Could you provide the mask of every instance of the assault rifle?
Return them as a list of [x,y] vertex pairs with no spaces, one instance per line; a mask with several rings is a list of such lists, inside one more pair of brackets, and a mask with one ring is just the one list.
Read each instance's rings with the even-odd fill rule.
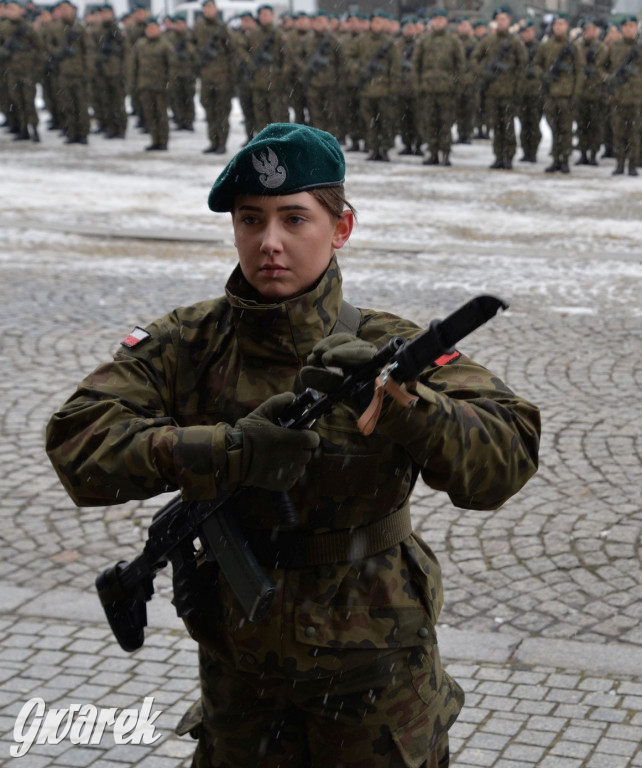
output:
[[[178,494],[154,515],[142,553],[129,562],[121,561],[103,571],[96,579],[96,587],[110,626],[120,646],[126,651],[134,651],[142,646],[147,622],[146,607],[154,592],[153,579],[171,561],[174,575],[174,602],[178,616],[189,619],[210,595],[198,594],[194,576],[199,565],[205,561],[216,562],[243,608],[249,621],[259,621],[267,616],[274,594],[274,587],[258,563],[238,522],[238,510],[248,489],[243,488],[230,493],[222,492],[212,501],[184,502]],[[309,428],[338,403],[362,400],[372,392],[373,383],[385,367],[384,376],[389,376],[399,384],[416,379],[422,371],[444,354],[451,352],[460,340],[484,324],[508,305],[500,299],[489,295],[482,295],[470,300],[442,321],[433,320],[428,329],[411,341],[398,336],[392,338],[364,365],[346,375],[341,385],[332,393],[322,394],[309,388],[299,394],[278,419],[281,426],[294,429]]]
[[562,49],[556,59],[547,71],[544,80],[544,89],[547,93],[551,82],[559,82],[560,77],[563,72],[570,72],[572,68],[563,63],[565,58],[572,53],[571,43],[567,43]]
[[612,95],[617,86],[621,86],[627,83],[630,75],[637,76],[637,70],[633,66],[633,62],[637,57],[641,55],[640,49],[637,45],[633,45],[626,57],[621,62],[608,81],[609,87],[609,91]]
[[377,51],[360,75],[357,86],[360,91],[363,87],[368,83],[374,79],[379,74],[385,72],[387,67],[384,62],[384,58],[394,43],[394,40],[388,40]]

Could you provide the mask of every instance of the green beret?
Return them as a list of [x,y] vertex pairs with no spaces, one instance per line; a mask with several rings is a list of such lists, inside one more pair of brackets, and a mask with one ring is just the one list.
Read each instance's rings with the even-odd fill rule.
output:
[[528,19],[528,20],[523,21],[520,26],[520,31],[525,29],[534,27],[535,23],[532,19]]
[[257,9],[257,15],[263,10],[268,10],[273,12],[274,11],[274,7],[270,4],[261,4]]
[[441,8],[436,8],[431,12],[430,16],[433,17],[440,16],[444,17],[448,17],[448,13],[445,9]]
[[638,23],[638,19],[636,15],[630,14],[626,14],[628,15],[623,16],[620,21],[620,25],[628,22]]
[[495,19],[498,15],[502,14],[506,14],[510,16],[512,16],[511,10],[504,6],[500,6],[494,11],[493,15],[493,19]]
[[157,18],[153,16],[150,16],[146,18],[144,22],[145,26],[148,26],[154,24],[160,26],[160,22]]
[[237,153],[216,180],[209,194],[208,205],[212,211],[223,212],[232,210],[234,198],[239,195],[286,195],[318,188],[342,185],[345,177],[345,160],[339,144],[333,135],[312,127],[293,123],[274,123],[265,128]]
[[487,22],[483,20],[479,19],[474,22],[473,25],[474,28],[483,27],[481,26],[485,27],[488,26]]
[[174,14],[173,20],[177,21],[187,21],[187,13],[184,11],[179,11]]
[[560,12],[555,14],[555,20],[560,19],[568,21],[568,15],[565,13]]

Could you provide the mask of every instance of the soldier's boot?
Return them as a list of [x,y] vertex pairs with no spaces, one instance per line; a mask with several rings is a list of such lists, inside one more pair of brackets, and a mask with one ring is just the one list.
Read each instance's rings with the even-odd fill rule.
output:
[[414,154],[412,149],[409,145],[405,145],[403,149],[399,151],[399,155],[410,155]]
[[491,169],[503,169],[504,167],[504,160],[498,157],[495,160],[489,167]]
[[581,155],[579,159],[576,161],[575,165],[590,165],[589,160],[586,151],[581,151]]
[[559,169],[562,173],[566,174],[570,174],[570,169],[568,163],[568,158],[563,158],[560,163],[560,167]]
[[433,152],[434,153],[431,153],[429,157],[424,160],[422,164],[425,165],[438,165],[439,163],[439,159],[438,154]]
[[505,158],[503,161],[503,168],[506,170],[511,170],[513,169],[512,158]]
[[588,164],[592,166],[597,166],[599,165],[597,161],[597,152],[594,150],[590,150],[589,155],[589,160]]
[[638,176],[639,174],[636,165],[637,165],[636,161],[632,158],[630,158],[629,161],[628,175],[631,176]]
[[613,175],[620,175],[624,174],[624,167],[625,165],[624,160],[617,160],[617,165],[615,169],[612,174]]
[[20,128],[18,132],[17,131],[13,138],[13,141],[22,141],[31,139],[30,138],[27,126],[23,127],[25,128]]
[[31,140],[35,143],[39,143],[40,141],[40,137],[36,126],[32,126],[32,131]]
[[605,145],[604,153],[600,156],[603,158],[612,158],[615,156],[614,155],[612,147],[608,146]]
[[552,164],[545,169],[546,174],[547,173],[551,173],[556,172],[561,170],[561,165],[560,161],[556,159],[557,160],[554,160]]
[[414,150],[413,154],[416,156],[423,156],[423,152],[420,144],[417,144]]
[[442,160],[442,164],[445,166],[451,166],[452,164],[450,160],[449,153],[450,152],[444,152],[443,155]]
[[379,154],[378,160],[381,161],[385,162],[389,162],[391,160],[390,159],[386,150],[382,150]]

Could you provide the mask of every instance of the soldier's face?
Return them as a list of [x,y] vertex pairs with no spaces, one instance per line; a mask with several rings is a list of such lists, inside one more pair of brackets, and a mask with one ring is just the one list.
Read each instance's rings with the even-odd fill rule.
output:
[[345,211],[340,219],[334,219],[312,194],[305,192],[281,196],[269,196],[250,195],[237,197],[232,215],[235,241],[242,273],[254,289],[270,301],[281,301],[306,292],[325,272],[335,250],[341,248],[349,238],[353,225],[352,211]]

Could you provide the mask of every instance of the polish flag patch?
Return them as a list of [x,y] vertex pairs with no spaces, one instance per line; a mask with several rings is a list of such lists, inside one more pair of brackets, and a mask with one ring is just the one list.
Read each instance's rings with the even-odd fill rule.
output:
[[135,347],[150,337],[150,333],[140,327],[136,326],[130,333],[130,334],[121,341],[121,345],[130,348]]

